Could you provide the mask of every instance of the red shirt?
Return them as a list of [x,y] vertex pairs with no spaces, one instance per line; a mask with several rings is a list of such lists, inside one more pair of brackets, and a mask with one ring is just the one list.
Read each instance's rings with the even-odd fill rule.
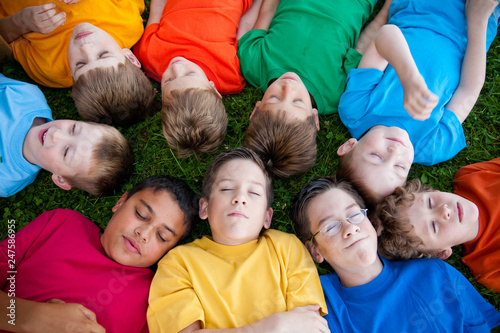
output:
[[166,4],[159,24],[152,24],[147,27],[140,41],[134,46],[133,51],[140,61],[146,73],[152,78],[159,82],[171,59],[177,56],[181,56],[195,63],[203,69],[209,80],[214,82],[215,86],[221,94],[234,94],[240,92],[246,84],[240,70],[240,64],[237,55],[237,44],[236,35],[240,18],[251,5],[252,0],[237,1],[233,0],[191,0],[187,1],[175,0],[169,0]]

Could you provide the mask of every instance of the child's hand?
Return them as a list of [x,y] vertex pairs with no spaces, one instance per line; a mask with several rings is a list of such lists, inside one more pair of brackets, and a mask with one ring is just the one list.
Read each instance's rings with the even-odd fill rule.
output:
[[33,333],[40,332],[46,333],[55,332],[53,333],[68,332],[97,333],[105,332],[104,328],[96,322],[96,317],[94,313],[80,304],[70,303],[65,303],[60,300],[52,300],[46,303],[38,303],[31,315],[32,319],[28,331]]
[[493,12],[495,8],[498,4],[498,0],[467,0],[466,3],[465,11],[469,27],[471,25],[478,24],[482,22],[487,21]]
[[429,118],[433,109],[437,105],[438,97],[428,90],[426,83],[422,76],[419,73],[417,76],[413,76],[409,79],[402,82],[404,93],[404,107],[413,118],[419,120],[425,120]]
[[57,13],[55,9],[56,5],[52,3],[48,3],[43,5],[37,6],[27,7],[23,9],[20,13],[22,18],[23,29],[23,33],[34,32],[38,32],[43,34],[47,34],[53,31],[58,27],[63,25],[66,20],[66,16],[65,12],[61,12]]
[[260,327],[255,326],[259,331],[278,332],[284,332],[291,333],[295,332],[299,333],[306,332],[317,332],[330,333],[326,319],[320,316],[318,312],[320,308],[319,305],[309,305],[302,307],[297,307],[289,311],[276,313],[265,318],[259,324],[264,325]]

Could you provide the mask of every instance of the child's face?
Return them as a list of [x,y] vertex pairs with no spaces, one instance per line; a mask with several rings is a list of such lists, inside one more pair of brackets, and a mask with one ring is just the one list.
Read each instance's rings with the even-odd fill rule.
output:
[[256,104],[260,109],[274,111],[281,110],[285,110],[288,117],[300,120],[305,120],[312,115],[317,120],[317,110],[312,108],[311,99],[307,89],[298,75],[292,72],[287,72],[281,76],[268,87],[261,101]]
[[191,88],[208,89],[214,89],[217,93],[217,91],[213,82],[209,81],[204,71],[196,64],[182,57],[175,57],[170,62],[167,68],[163,74],[161,80],[162,96],[168,96],[172,90],[183,90]]
[[103,134],[103,130],[102,126],[74,120],[55,120],[41,125],[32,127],[28,132],[23,145],[23,156],[31,163],[37,165],[46,170],[52,173],[63,177],[78,174],[88,174],[91,167],[92,160],[92,152],[95,146],[102,140]]
[[208,218],[212,233],[212,237],[215,242],[226,245],[239,245],[257,239],[263,227],[267,229],[271,226],[272,208],[267,208],[266,180],[262,170],[252,161],[241,159],[236,159],[225,163],[220,168],[211,190],[210,199],[202,198],[200,202],[200,217],[204,219]]
[[414,234],[422,239],[424,243],[422,247],[429,250],[443,250],[464,243],[473,239],[477,236],[479,225],[478,219],[479,215],[479,211],[476,205],[472,202],[456,194],[446,192],[435,191],[431,192],[416,193],[413,205],[409,207],[400,207],[399,215],[409,218],[410,222],[414,227]]
[[342,190],[338,189],[331,189],[315,197],[310,202],[307,209],[307,213],[310,223],[310,231],[315,234],[331,221],[342,221],[341,229],[338,233],[332,236],[328,236],[320,232],[314,237],[316,244],[309,245],[315,249],[311,251],[313,258],[318,262],[322,262],[324,258],[336,271],[340,270],[347,271],[353,269],[370,267],[378,262],[377,247],[377,234],[370,221],[366,216],[360,224],[353,224],[345,219],[358,211],[359,212],[361,208],[351,196]]
[[394,192],[396,187],[404,185],[405,183],[414,158],[414,149],[407,132],[398,127],[374,126],[358,141],[351,139],[339,148],[338,154],[342,156],[353,148],[351,163],[353,163],[355,170],[356,178],[364,180],[365,185],[380,196],[380,199]]
[[110,220],[101,237],[101,242],[108,257],[123,265],[137,267],[149,267],[159,260],[168,250],[175,246],[185,231],[184,215],[178,204],[168,192],[162,190],[156,191],[146,189],[133,194],[130,198],[126,199],[127,192],[121,197],[113,208],[114,214]]
[[73,29],[68,49],[68,59],[72,75],[74,82],[81,75],[92,69],[99,67],[117,67],[118,63],[125,63],[125,57],[131,58],[132,62],[136,61],[135,56],[127,49],[122,49],[112,36],[105,31],[89,23],[80,23]]

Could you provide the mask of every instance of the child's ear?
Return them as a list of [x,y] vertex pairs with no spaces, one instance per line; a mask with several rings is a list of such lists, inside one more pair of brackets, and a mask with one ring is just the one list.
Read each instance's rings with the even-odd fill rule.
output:
[[253,116],[256,111],[256,110],[259,106],[261,103],[261,101],[257,101],[259,102],[256,102],[255,106],[249,118],[249,120],[251,120]]
[[128,195],[128,191],[126,191],[120,198],[112,208],[112,212],[115,213],[123,204],[127,199]]
[[209,83],[213,90],[216,92],[220,99],[222,99],[222,98],[221,94],[220,94],[215,86],[214,82],[213,81],[209,81]]
[[349,152],[354,146],[357,142],[358,141],[354,138],[351,138],[348,140],[338,148],[337,153],[338,156],[342,156]]
[[452,252],[452,249],[450,248],[446,248],[438,253],[438,258],[443,260],[447,259],[451,256]]
[[141,64],[137,57],[135,55],[131,50],[127,48],[123,48],[122,51],[125,57],[129,59],[133,64],[139,68],[141,68]]
[[315,122],[317,131],[321,130],[320,129],[320,126],[319,121],[318,112],[316,108],[313,108],[312,110],[314,121]]
[[269,229],[271,225],[272,217],[273,213],[273,209],[272,208],[268,208],[266,212],[264,224],[264,228],[267,229]]
[[201,198],[199,201],[199,217],[202,219],[207,219],[208,217],[208,200],[204,199],[206,198]]
[[322,263],[324,260],[323,256],[317,251],[316,247],[313,242],[307,241],[306,240],[305,245],[306,247],[309,251],[314,261],[318,263]]
[[69,185],[63,177],[59,175],[52,174],[52,179],[55,184],[59,187],[65,190],[69,190],[73,187],[70,185]]

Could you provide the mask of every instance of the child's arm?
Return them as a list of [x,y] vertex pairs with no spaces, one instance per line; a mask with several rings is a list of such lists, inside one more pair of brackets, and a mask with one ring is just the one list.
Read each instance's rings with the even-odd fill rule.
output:
[[318,312],[321,307],[318,305],[308,305],[310,306],[298,307],[285,312],[278,312],[253,323],[238,328],[226,329],[201,329],[200,322],[195,322],[179,332],[181,333],[190,333],[195,332],[212,333],[251,333],[270,332],[291,333],[295,332],[299,333],[304,332],[330,332],[326,319],[320,316]]
[[66,19],[66,14],[62,11],[57,13],[55,3],[48,3],[40,6],[27,7],[13,15],[0,19],[0,33],[7,43],[10,43],[25,34],[31,32],[38,32],[44,34],[48,34],[60,26],[63,25]]
[[466,119],[477,100],[485,80],[486,62],[486,37],[488,20],[498,3],[496,0],[467,0],[466,5],[466,11],[468,35],[468,42],[462,66],[459,85],[448,103],[446,107],[450,110],[455,113],[461,124]]
[[253,0],[252,4],[248,10],[243,14],[239,21],[237,35],[237,39],[239,39],[247,32],[253,28],[258,17],[259,13],[263,0]]
[[403,86],[404,94],[404,106],[408,113],[414,118],[420,120],[428,119],[439,98],[428,90],[427,86],[417,67],[411,54],[405,38],[399,28],[394,25],[384,25],[379,31],[375,38],[368,47],[357,68],[375,68],[384,71],[389,63],[393,66]]
[[[35,302],[18,298],[11,298],[4,292],[0,290],[0,306],[3,310],[0,322],[0,329],[12,332],[48,333],[65,332],[99,333],[105,332],[105,329],[96,322],[96,317],[94,313],[80,304],[65,303],[61,301],[56,301],[48,303]],[[12,305],[11,299],[15,300],[14,316],[10,317]],[[8,322],[13,319],[14,325]]]
[[161,18],[162,16],[163,10],[167,2],[167,0],[152,0],[150,4],[149,15],[146,27],[152,24],[156,23],[160,23]]
[[383,6],[372,21],[362,30],[357,43],[355,49],[363,55],[370,44],[374,39],[374,37],[379,30],[383,25],[387,24],[388,20],[388,11],[392,0],[386,0]]
[[267,31],[269,28],[271,21],[275,14],[280,1],[281,0],[263,0],[263,2],[260,8],[259,15],[257,19],[253,28],[254,29],[262,29]]

